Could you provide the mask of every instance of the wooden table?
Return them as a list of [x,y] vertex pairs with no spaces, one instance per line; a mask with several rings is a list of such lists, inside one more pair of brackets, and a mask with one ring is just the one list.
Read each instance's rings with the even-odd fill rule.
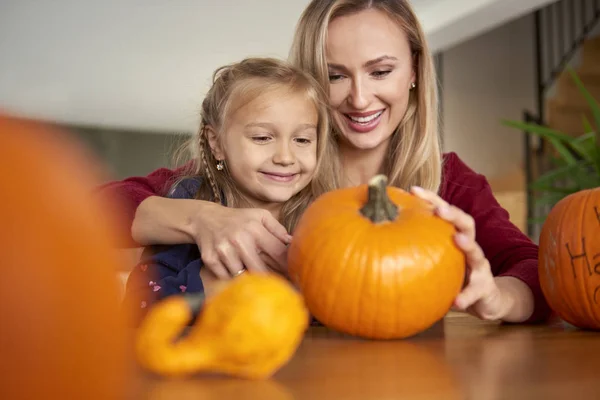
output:
[[145,400],[240,399],[281,400],[315,399],[349,400],[362,399],[384,400],[391,399],[446,399],[498,400],[503,399],[568,399],[572,397],[577,400],[600,399],[600,333],[581,331],[559,321],[543,326],[511,326],[483,322],[465,314],[450,313],[445,319],[427,331],[411,339],[394,341],[367,341],[341,335],[322,327],[311,327],[293,359],[270,380],[257,382],[226,378],[203,377],[181,380],[148,379],[142,383]]

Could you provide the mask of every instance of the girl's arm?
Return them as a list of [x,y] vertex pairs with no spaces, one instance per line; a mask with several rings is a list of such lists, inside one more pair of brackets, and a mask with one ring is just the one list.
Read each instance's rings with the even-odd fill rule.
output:
[[227,278],[243,268],[257,272],[266,272],[266,266],[258,254],[265,253],[277,263],[280,272],[287,274],[286,246],[291,239],[285,228],[266,210],[258,209],[234,209],[210,202],[193,199],[195,194],[189,191],[175,192],[175,198],[163,197],[180,172],[162,168],[145,177],[135,177],[116,182],[108,183],[100,188],[100,194],[115,198],[125,209],[125,224],[130,224],[129,244],[133,246],[159,244],[195,243],[202,249],[202,261],[218,278]]

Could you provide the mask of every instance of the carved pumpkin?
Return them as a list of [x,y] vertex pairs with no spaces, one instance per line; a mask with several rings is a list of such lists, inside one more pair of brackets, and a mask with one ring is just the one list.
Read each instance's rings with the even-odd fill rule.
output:
[[116,271],[124,265],[113,248],[116,233],[113,218],[115,210],[107,203],[100,203],[90,192],[99,182],[97,164],[85,159],[85,152],[61,132],[40,124],[0,116],[0,173],[2,177],[0,219],[2,226],[0,233],[1,274],[0,285],[0,312],[2,319],[0,338],[3,368],[0,399],[125,399],[129,376],[125,322],[119,311],[119,292]]
[[[205,300],[202,294],[190,294],[168,297],[151,308],[140,326],[137,338],[136,351],[141,365],[151,371],[168,376],[185,375],[200,372],[221,373],[244,378],[261,379],[269,377],[290,359],[301,341],[308,324],[308,314],[302,298],[288,282],[277,276],[246,273],[222,286],[215,294]],[[200,313],[184,338],[178,340],[187,324]]]
[[402,338],[421,332],[443,317],[461,289],[465,272],[464,254],[454,244],[455,227],[436,216],[428,203],[400,189],[386,186],[387,179],[379,174],[367,185],[333,191],[320,196],[305,212],[297,225],[288,255],[288,263],[291,279],[297,283],[304,296],[309,310],[317,320],[329,327],[344,333],[367,338],[379,339]]
[[539,246],[539,274],[542,290],[550,306],[562,319],[577,327],[600,330],[600,187],[574,193],[564,198],[555,205],[548,215],[541,232]]

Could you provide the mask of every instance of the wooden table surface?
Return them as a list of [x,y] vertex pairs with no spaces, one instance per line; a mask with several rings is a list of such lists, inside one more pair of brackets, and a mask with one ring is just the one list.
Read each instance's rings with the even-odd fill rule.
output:
[[266,381],[249,381],[229,378],[199,377],[182,380],[172,380],[149,378],[141,382],[142,398],[151,400],[232,399],[286,400],[299,399],[330,399],[334,400],[377,399],[443,399],[447,400],[460,399],[489,400],[508,399],[600,399],[600,332],[590,332],[578,330],[560,321],[542,326],[511,326],[484,322],[464,314],[450,313],[445,319],[427,331],[413,338],[394,341],[367,341],[341,335],[322,327],[311,327],[293,359],[271,379]]

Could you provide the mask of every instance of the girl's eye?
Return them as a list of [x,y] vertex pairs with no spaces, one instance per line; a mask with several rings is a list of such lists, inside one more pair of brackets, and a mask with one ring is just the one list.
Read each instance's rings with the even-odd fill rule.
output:
[[311,139],[303,138],[295,138],[296,142],[301,143],[299,144],[307,145],[311,143],[312,143],[312,141]]
[[343,76],[339,74],[329,74],[329,81],[332,82],[342,79]]
[[270,137],[268,136],[255,136],[251,138],[254,142],[261,143],[265,143],[270,140]]
[[376,78],[382,78],[388,75],[393,71],[390,70],[379,70],[381,71],[376,71],[372,72],[372,76],[373,76]]

